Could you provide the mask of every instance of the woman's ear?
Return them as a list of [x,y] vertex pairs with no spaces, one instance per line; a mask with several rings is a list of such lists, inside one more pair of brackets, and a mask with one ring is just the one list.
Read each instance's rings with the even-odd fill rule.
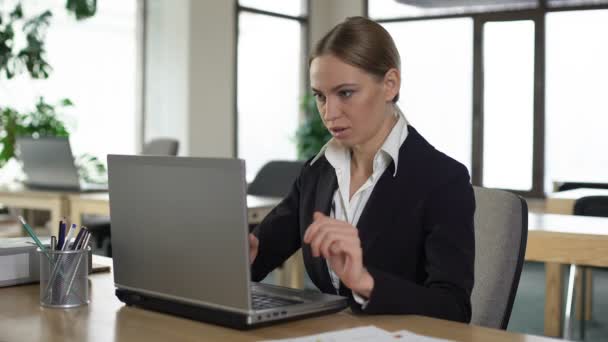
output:
[[385,101],[392,102],[395,97],[399,93],[400,87],[400,74],[399,70],[395,68],[390,68],[385,74],[383,82],[384,86]]

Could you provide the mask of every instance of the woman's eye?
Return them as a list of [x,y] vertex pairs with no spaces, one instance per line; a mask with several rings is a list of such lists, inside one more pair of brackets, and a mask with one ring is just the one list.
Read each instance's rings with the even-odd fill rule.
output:
[[314,96],[315,97],[317,101],[322,102],[326,101],[325,100],[325,96],[321,94],[317,93],[315,93]]
[[340,97],[344,98],[348,98],[352,96],[353,92],[352,90],[341,90],[339,93]]

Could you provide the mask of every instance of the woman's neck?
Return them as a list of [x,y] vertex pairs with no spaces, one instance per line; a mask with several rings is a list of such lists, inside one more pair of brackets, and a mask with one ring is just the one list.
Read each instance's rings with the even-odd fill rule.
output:
[[364,144],[353,146],[351,149],[352,153],[351,158],[351,173],[363,173],[369,176],[373,171],[373,160],[377,152],[383,144],[386,139],[399,119],[391,112],[386,118],[381,128],[374,137]]

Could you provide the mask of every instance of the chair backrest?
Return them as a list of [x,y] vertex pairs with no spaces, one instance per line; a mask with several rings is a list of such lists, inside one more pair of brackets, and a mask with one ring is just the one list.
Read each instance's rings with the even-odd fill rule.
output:
[[176,156],[179,148],[179,143],[176,139],[166,138],[157,138],[151,140],[144,145],[142,152],[143,155]]
[[270,161],[259,170],[251,184],[248,187],[247,193],[251,195],[275,197],[283,197],[288,194],[294,182],[298,176],[303,165],[304,165],[304,161]]
[[593,216],[608,217],[608,196],[585,196],[587,197],[582,197],[576,200],[574,206],[574,215]]
[[517,290],[523,265],[527,240],[528,226],[528,211],[526,202],[519,196],[505,191],[478,187],[474,187],[476,206],[476,211],[474,216],[476,247],[474,279],[474,286],[471,297],[472,305],[472,324],[499,329],[506,329],[509,321],[513,304]]
[[576,189],[581,188],[608,189],[608,183],[596,183],[576,182],[565,182],[560,185],[559,186],[557,190],[558,192],[563,191]]

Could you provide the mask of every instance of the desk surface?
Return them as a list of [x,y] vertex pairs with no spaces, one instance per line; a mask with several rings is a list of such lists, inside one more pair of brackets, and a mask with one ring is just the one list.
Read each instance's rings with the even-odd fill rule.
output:
[[20,183],[10,183],[6,184],[0,184],[0,194],[4,195],[23,196],[53,197],[62,196],[73,194],[77,194],[77,191],[63,191],[55,190],[31,189]]
[[529,214],[529,224],[528,241],[526,251],[526,260],[532,261],[551,262],[562,264],[573,264],[589,266],[608,267],[608,218],[550,214]]
[[[93,201],[102,203],[103,202],[109,202],[109,192],[101,192],[99,193],[71,193],[68,195],[70,200],[73,201],[77,200],[80,201]],[[247,195],[247,203],[248,207],[274,207],[280,202],[281,198],[259,196]]]
[[[355,316],[346,311],[337,314],[302,320],[244,332],[163,314],[125,306],[115,298],[112,273],[102,273],[90,275],[91,291],[91,305],[81,308],[64,310],[41,308],[38,301],[39,293],[39,285],[34,285],[0,288],[0,340],[5,341],[165,341],[191,341],[214,340],[244,341],[301,336],[365,325],[375,325],[389,331],[406,329],[421,334],[460,341],[520,341],[539,342],[556,340],[537,336],[525,335],[417,316]],[[111,259],[95,256],[95,262],[111,264]]]
[[543,232],[549,233],[570,234],[585,236],[592,236],[596,238],[608,238],[608,218],[602,217],[580,216],[570,215],[552,214],[530,213],[528,216],[528,228],[530,233]]

